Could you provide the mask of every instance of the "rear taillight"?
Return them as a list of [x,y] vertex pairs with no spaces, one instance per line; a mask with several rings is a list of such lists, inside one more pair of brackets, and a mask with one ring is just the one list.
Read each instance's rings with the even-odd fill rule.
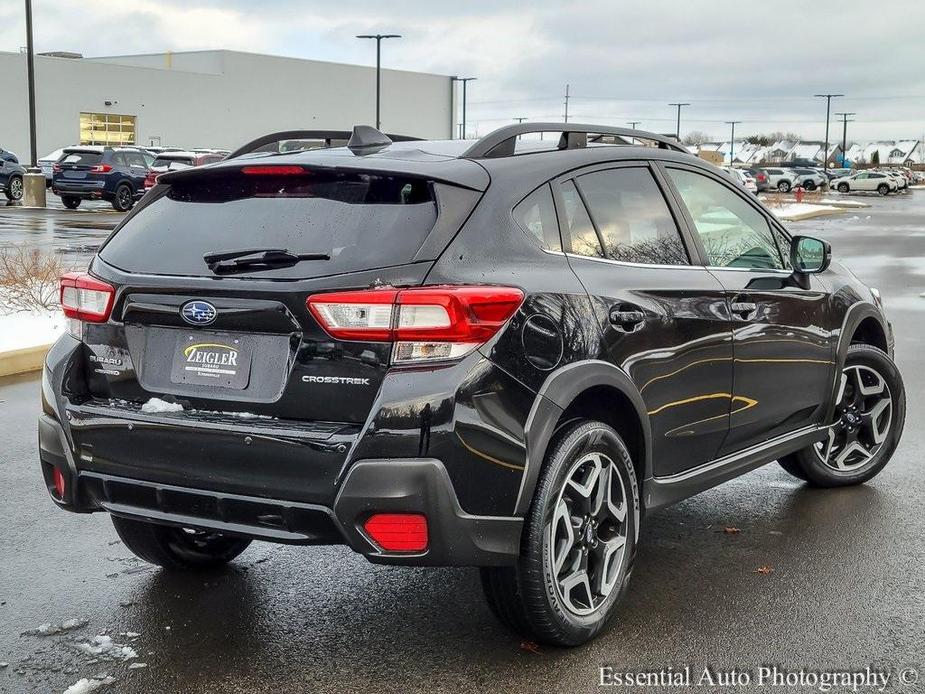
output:
[[113,170],[113,166],[106,164],[97,165],[90,167],[89,171],[93,173],[107,173]]
[[61,172],[62,168],[60,164],[59,163],[55,163],[52,167],[53,172]]
[[397,363],[429,362],[456,359],[466,355],[492,337],[511,317],[522,303],[524,295],[521,289],[506,287],[464,286],[438,286],[406,289],[363,290],[312,295],[307,301],[308,308],[324,329],[335,339],[394,342],[393,361]]
[[60,280],[60,303],[65,316],[82,321],[99,323],[108,321],[112,308],[115,291],[112,286],[85,273],[72,272],[62,276]]
[[364,524],[364,529],[370,538],[382,549],[389,552],[422,552],[428,548],[428,527],[426,518],[423,514],[405,513],[382,513],[372,515]]

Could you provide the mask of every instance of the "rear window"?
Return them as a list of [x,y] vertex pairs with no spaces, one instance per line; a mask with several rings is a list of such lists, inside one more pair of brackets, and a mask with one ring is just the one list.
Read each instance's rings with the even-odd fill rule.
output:
[[163,167],[165,168],[169,166],[171,162],[181,162],[189,166],[193,166],[193,160],[189,157],[162,157],[158,156],[154,161],[152,167]]
[[410,263],[436,222],[437,212],[432,183],[423,179],[371,174],[310,171],[303,175],[266,176],[222,173],[174,183],[166,192],[129,219],[99,252],[103,261],[130,272],[195,276],[213,276],[203,260],[203,254],[251,248],[280,248],[295,253],[327,253],[330,261],[306,261],[293,266],[243,272],[235,276],[263,276],[275,278],[308,278]]
[[68,152],[63,155],[59,162],[61,164],[67,164],[79,166],[94,166],[99,164],[102,159],[102,154],[95,152]]

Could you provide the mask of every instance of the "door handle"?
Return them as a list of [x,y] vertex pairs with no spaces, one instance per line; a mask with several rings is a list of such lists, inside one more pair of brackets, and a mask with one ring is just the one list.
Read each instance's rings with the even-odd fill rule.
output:
[[632,332],[640,328],[645,323],[645,315],[643,311],[636,309],[625,307],[615,307],[610,310],[609,316],[610,322],[619,330],[626,332]]
[[730,305],[731,311],[734,315],[743,320],[751,320],[756,316],[758,307],[756,303],[747,301],[733,301]]

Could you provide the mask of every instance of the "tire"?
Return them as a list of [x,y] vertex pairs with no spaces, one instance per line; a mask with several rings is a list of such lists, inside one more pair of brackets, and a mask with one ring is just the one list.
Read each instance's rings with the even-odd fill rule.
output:
[[131,186],[125,183],[122,183],[117,186],[112,202],[112,206],[116,211],[123,212],[130,210],[134,203],[133,195]]
[[843,193],[848,193],[849,191],[849,185],[846,183],[842,182],[837,185],[837,188],[838,192]]
[[181,570],[208,570],[227,564],[243,552],[252,540],[222,535],[206,531],[192,531],[187,529],[110,516],[116,531],[123,543],[138,557],[148,562],[168,569]]
[[22,200],[24,193],[23,180],[21,176],[10,176],[6,190],[4,191],[6,196],[9,201],[18,201]]
[[[481,569],[482,583],[491,610],[506,626],[528,638],[553,646],[575,646],[588,642],[607,627],[628,587],[638,539],[640,507],[639,490],[631,457],[620,436],[610,427],[598,421],[579,421],[565,428],[550,447],[524,525],[520,555],[514,567],[490,567]],[[583,576],[587,582],[577,581],[563,593],[562,582]],[[578,486],[568,484],[569,480],[581,482],[588,493],[577,491]],[[605,493],[621,501],[606,502]]]
[[68,209],[77,209],[81,203],[81,198],[73,196],[63,195],[61,198],[63,205]]
[[809,180],[802,184],[804,188],[808,192],[812,192],[816,190],[817,186],[813,181]]
[[889,186],[886,184],[881,184],[877,186],[877,191],[881,196],[885,196],[889,194],[890,190]]
[[[840,399],[837,405],[829,439],[786,456],[779,461],[783,468],[817,487],[837,487],[861,484],[875,477],[891,458],[901,437],[906,412],[905,393],[902,378],[892,359],[880,349],[866,344],[857,344],[849,346],[839,388]],[[881,406],[886,399],[889,404]]]
[[788,193],[791,189],[791,184],[788,180],[783,180],[778,182],[777,187],[778,191],[784,193]]

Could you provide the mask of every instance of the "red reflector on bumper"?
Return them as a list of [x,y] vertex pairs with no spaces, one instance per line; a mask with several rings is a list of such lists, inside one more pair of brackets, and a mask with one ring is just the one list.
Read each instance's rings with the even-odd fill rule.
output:
[[56,496],[60,500],[64,500],[65,490],[65,479],[58,467],[52,467],[52,481]]
[[385,551],[398,552],[420,552],[426,550],[428,546],[428,529],[426,516],[419,514],[389,514],[376,514],[370,517],[364,524],[364,529],[371,539]]

